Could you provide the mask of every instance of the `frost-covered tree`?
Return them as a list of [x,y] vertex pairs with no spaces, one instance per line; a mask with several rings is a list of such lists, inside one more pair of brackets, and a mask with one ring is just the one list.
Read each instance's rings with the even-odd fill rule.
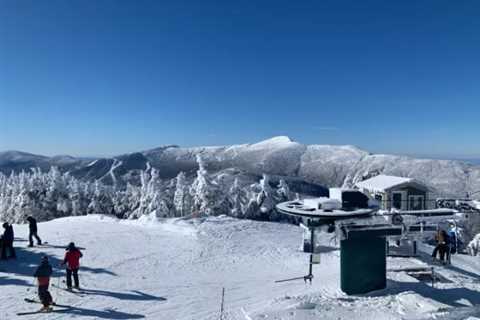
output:
[[110,214],[114,213],[114,206],[112,202],[112,197],[110,193],[110,188],[102,184],[97,180],[94,183],[94,187],[92,199],[87,209],[87,213],[106,214]]
[[192,198],[192,213],[197,216],[198,215],[209,215],[212,213],[212,209],[214,202],[215,192],[214,187],[211,182],[204,164],[203,160],[200,155],[197,155],[197,163],[199,167],[197,171],[197,175],[190,188],[189,192]]
[[99,214],[113,214],[120,218],[136,218],[153,212],[159,217],[187,216],[192,214],[203,215],[215,215],[226,214],[241,218],[276,220],[275,204],[281,201],[290,200],[293,196],[285,180],[280,180],[276,188],[273,188],[268,175],[264,175],[260,181],[249,185],[241,186],[239,180],[228,171],[221,174],[215,173],[209,174],[201,157],[197,157],[198,169],[192,183],[189,183],[185,173],[179,173],[176,178],[162,180],[157,169],[149,165],[145,170],[137,172],[139,179],[125,185],[118,184],[107,186],[98,181],[80,180],[69,174],[60,172],[57,168],[53,167],[46,173],[37,168],[27,172],[18,172],[7,175],[0,173],[0,219],[9,222],[23,222],[29,214],[41,221],[72,215]]
[[277,196],[277,202],[279,202],[288,201],[292,199],[292,194],[288,185],[283,179],[280,179],[276,192]]
[[238,178],[235,178],[233,184],[229,190],[228,199],[229,197],[230,205],[230,212],[232,216],[237,217],[243,217],[244,213],[244,208],[246,200],[245,197],[244,191],[241,187]]
[[257,202],[259,206],[262,216],[262,218],[268,218],[272,212],[275,206],[274,192],[270,185],[270,179],[267,174],[263,174],[263,178],[261,179],[259,184],[260,190],[257,196]]
[[189,214],[189,210],[191,205],[189,190],[189,186],[187,184],[186,177],[184,172],[180,172],[177,176],[175,180],[175,190],[174,194],[173,203],[175,211],[175,216],[183,216]]

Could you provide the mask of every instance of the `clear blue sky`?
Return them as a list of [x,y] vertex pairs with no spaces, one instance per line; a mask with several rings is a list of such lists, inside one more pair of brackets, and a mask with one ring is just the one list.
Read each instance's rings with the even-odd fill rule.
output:
[[376,153],[398,153],[453,157],[480,156],[480,1],[360,1],[356,0],[308,1],[185,1],[101,0],[95,1],[57,0],[0,0],[0,150],[14,149],[44,154],[109,155],[140,150],[165,144],[194,145],[216,145],[252,142],[277,135],[287,135],[300,142],[310,144],[353,144]]

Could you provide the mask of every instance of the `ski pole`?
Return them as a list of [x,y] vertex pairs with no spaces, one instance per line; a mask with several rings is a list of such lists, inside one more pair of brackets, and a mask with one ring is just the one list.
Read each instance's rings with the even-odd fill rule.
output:
[[55,290],[55,294],[57,298],[59,297],[60,283],[60,274],[57,278],[57,285]]
[[[31,287],[35,287],[35,282],[36,278],[34,277],[32,280]],[[27,287],[27,292],[31,291],[30,290],[30,287]]]

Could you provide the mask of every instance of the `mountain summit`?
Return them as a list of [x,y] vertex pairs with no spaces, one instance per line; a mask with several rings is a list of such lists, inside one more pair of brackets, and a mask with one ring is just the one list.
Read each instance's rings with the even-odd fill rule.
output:
[[97,180],[106,184],[122,184],[138,182],[138,173],[150,167],[157,168],[162,179],[172,179],[180,172],[185,172],[187,176],[195,173],[198,168],[197,157],[201,157],[209,173],[214,173],[231,168],[239,170],[245,174],[260,176],[264,173],[271,175],[291,178],[328,187],[349,186],[373,172],[414,178],[432,187],[441,195],[451,195],[464,196],[466,192],[471,193],[480,189],[480,167],[452,160],[418,159],[404,156],[373,154],[353,146],[317,145],[305,145],[294,141],[286,136],[277,136],[256,143],[209,147],[191,147],[185,148],[174,145],[168,145],[153,149],[109,158],[99,158],[94,161],[70,157],[48,157],[15,151],[0,152],[0,172],[7,174],[36,167],[46,171],[52,166],[57,166],[62,171],[68,171],[77,178],[88,180]]

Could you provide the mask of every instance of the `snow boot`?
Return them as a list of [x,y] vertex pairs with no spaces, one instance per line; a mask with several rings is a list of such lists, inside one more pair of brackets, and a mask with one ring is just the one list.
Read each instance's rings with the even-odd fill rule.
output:
[[44,306],[38,311],[41,312],[49,312],[53,310],[54,309],[50,306]]

